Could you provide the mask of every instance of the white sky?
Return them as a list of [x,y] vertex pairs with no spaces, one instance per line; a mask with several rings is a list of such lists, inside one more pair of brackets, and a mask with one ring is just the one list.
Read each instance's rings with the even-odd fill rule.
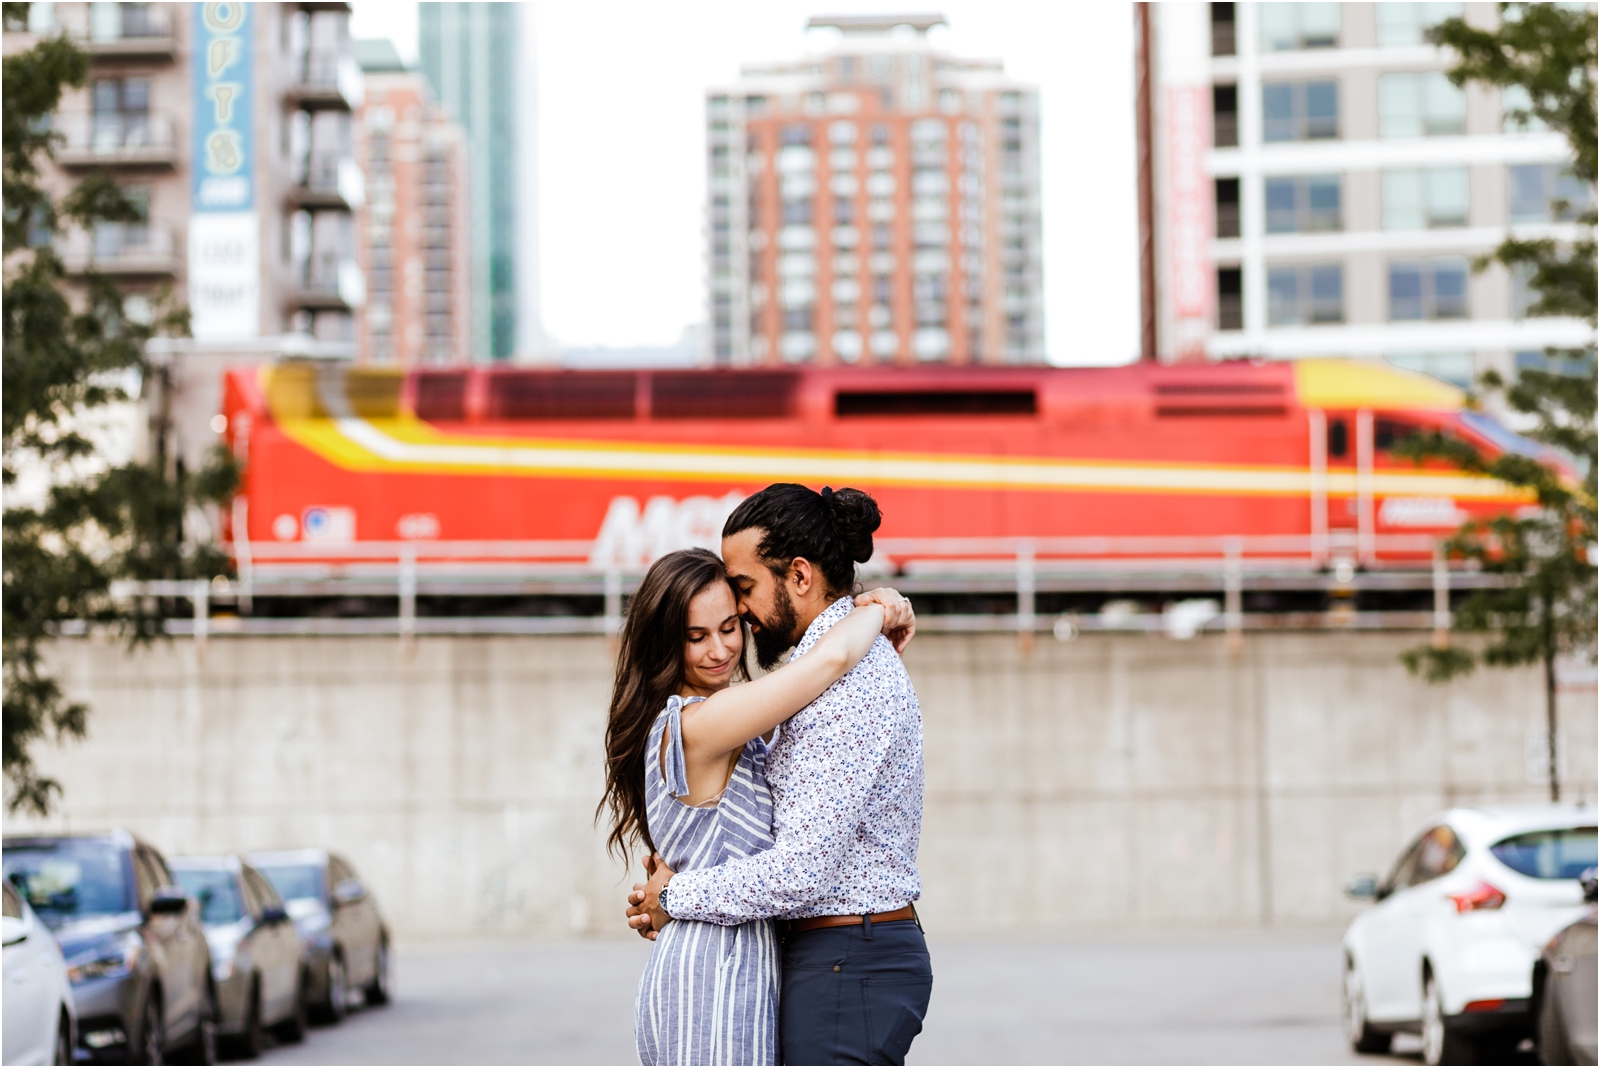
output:
[[[562,346],[668,345],[705,316],[703,217],[705,198],[704,89],[736,79],[741,64],[794,57],[826,46],[828,30],[808,37],[803,25],[811,14],[941,10],[952,26],[931,33],[937,48],[961,55],[1002,58],[1009,74],[1041,87],[1046,346],[1057,363],[1102,364],[1131,360],[1138,346],[1137,240],[1131,6],[1125,3],[1058,3],[982,0],[897,4],[883,0],[683,0],[591,0],[581,3],[533,0],[524,39],[537,67],[541,288],[544,329]],[[409,62],[416,58],[416,3],[355,0],[351,31],[355,37],[389,37]]]

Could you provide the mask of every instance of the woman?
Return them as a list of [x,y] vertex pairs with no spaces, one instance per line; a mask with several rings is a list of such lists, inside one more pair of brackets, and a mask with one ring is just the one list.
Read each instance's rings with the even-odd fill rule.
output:
[[[671,553],[654,563],[633,597],[623,626],[607,735],[607,789],[602,803],[613,819],[607,847],[624,855],[635,839],[677,871],[710,866],[772,846],[772,804],[764,776],[767,747],[776,729],[854,667],[881,633],[900,631],[912,621],[909,604],[891,589],[858,597],[858,606],[798,661],[753,683],[728,688],[743,672],[744,635],[736,600],[719,557],[705,549]],[[643,1064],[775,1064],[779,952],[771,920],[728,927],[696,922],[672,922],[655,941],[637,994],[636,1041]]]

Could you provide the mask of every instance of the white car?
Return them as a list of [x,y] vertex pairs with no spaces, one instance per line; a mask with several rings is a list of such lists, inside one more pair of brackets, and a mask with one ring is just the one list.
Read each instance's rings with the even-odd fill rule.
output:
[[3,988],[3,1063],[7,1065],[71,1065],[76,1041],[76,1013],[62,954],[51,931],[35,917],[29,905],[7,880],[0,883],[3,894]]
[[1368,874],[1355,877],[1345,889],[1349,897],[1376,902],[1352,923],[1344,936],[1343,1020],[1351,1048],[1362,1053],[1387,1052],[1394,1032],[1421,1033],[1426,1064],[1473,1063],[1476,1056],[1508,1052],[1530,1032],[1528,1014],[1533,968],[1546,941],[1586,911],[1579,876],[1596,863],[1596,813],[1580,805],[1456,808],[1430,820],[1404,850],[1384,881]]

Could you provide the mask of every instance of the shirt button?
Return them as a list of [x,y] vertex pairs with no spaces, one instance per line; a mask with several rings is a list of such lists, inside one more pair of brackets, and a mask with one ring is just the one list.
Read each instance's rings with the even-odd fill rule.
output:
[[837,973],[841,971],[841,966],[836,965],[832,970]]

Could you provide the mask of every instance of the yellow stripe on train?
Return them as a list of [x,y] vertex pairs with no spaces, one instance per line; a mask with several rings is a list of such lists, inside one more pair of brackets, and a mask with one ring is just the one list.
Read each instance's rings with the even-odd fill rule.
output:
[[[1263,465],[1215,465],[1172,462],[1118,462],[807,449],[790,450],[577,440],[511,439],[441,434],[414,419],[372,420],[347,418],[283,419],[279,425],[292,440],[337,466],[356,471],[428,474],[443,473],[548,478],[626,478],[693,482],[792,481],[978,489],[1305,497],[1313,491],[1313,475],[1306,467]],[[1512,502],[1532,500],[1530,494],[1490,479],[1449,472],[1386,470],[1371,474],[1371,492],[1378,496],[1435,496],[1467,501]],[[1344,468],[1326,474],[1326,492],[1332,497],[1351,497],[1359,493],[1357,474]]]

